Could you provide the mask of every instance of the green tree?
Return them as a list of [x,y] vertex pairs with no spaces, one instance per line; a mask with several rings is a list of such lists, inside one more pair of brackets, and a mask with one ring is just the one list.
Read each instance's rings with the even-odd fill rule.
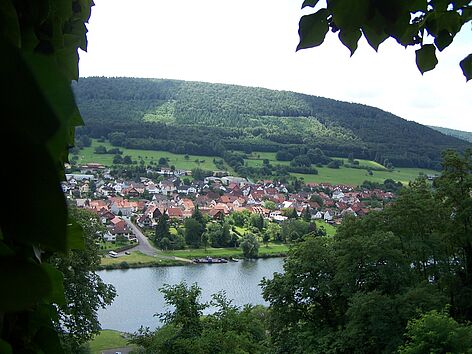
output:
[[352,164],[354,163],[354,155],[353,153],[349,153],[348,158],[348,162]]
[[113,160],[113,164],[123,164],[123,159],[121,155],[118,154],[114,156]]
[[194,210],[192,214],[192,218],[199,222],[202,226],[204,228],[206,223],[202,213],[201,212],[198,206],[199,205],[196,205]]
[[255,213],[251,214],[249,221],[250,225],[256,228],[261,232],[264,227],[264,219],[262,215],[260,214]]
[[[455,36],[462,28],[466,24],[472,20],[472,7],[469,1],[437,1],[422,0],[413,2],[391,1],[385,2],[363,1],[354,3],[348,0],[335,1],[329,0],[323,6],[314,13],[302,17],[299,26],[300,41],[297,50],[321,45],[324,41],[325,37],[329,30],[338,34],[340,40],[350,51],[352,55],[356,51],[359,39],[364,36],[370,46],[377,51],[379,45],[388,38],[393,38],[401,45],[405,47],[416,47],[416,64],[421,73],[434,69],[437,63],[436,50],[442,51],[451,44]],[[472,79],[472,53],[460,62],[460,66],[467,80]],[[305,0],[302,6],[316,7],[318,0]],[[434,38],[432,44],[428,38]]]
[[264,207],[270,210],[275,210],[276,208],[276,203],[272,201],[268,200],[267,199],[264,203]]
[[[469,238],[465,234],[469,227],[470,216],[467,210],[471,204],[470,151],[461,154],[447,151],[444,156],[444,172],[433,187],[424,179],[419,179],[407,188],[402,189],[396,202],[381,212],[370,214],[362,218],[346,218],[338,228],[335,237],[305,237],[291,249],[284,265],[284,274],[275,275],[273,280],[263,280],[263,296],[270,303],[271,329],[274,344],[279,352],[303,352],[303,348],[316,348],[316,352],[393,352],[403,343],[408,321],[417,318],[418,313],[444,309],[445,304],[449,306],[452,318],[456,321],[469,320],[471,315],[470,287],[466,273],[468,265],[467,250]],[[287,232],[298,232],[296,226],[286,223]],[[433,336],[427,345],[436,341]],[[289,220],[293,223],[301,221]]]
[[227,298],[224,292],[213,294],[210,303],[215,309],[214,313],[203,316],[203,311],[210,304],[198,302],[201,290],[196,284],[189,287],[184,283],[173,286],[168,285],[161,289],[164,293],[167,304],[173,306],[174,310],[160,315],[166,324],[153,332],[141,329],[138,333],[134,334],[131,342],[140,346],[139,353],[162,353],[166,354],[177,353],[267,353],[269,349],[267,345],[267,329],[265,324],[266,310],[261,306],[254,307],[247,305],[241,309],[233,305]]
[[282,236],[282,228],[277,224],[273,222],[272,222],[268,224],[265,234],[266,232],[269,236],[269,240],[270,239],[276,242],[284,242],[284,238]]
[[303,211],[302,215],[302,219],[307,222],[311,222],[311,212],[309,206],[307,206]]
[[171,236],[170,233],[169,216],[165,213],[158,217],[153,240],[159,247],[161,241],[165,238],[169,240]]
[[100,264],[99,246],[97,244],[101,234],[105,231],[96,215],[86,210],[73,208],[69,210],[71,217],[83,230],[85,245],[83,250],[71,250],[64,254],[58,253],[53,255],[49,260],[53,266],[63,274],[64,280],[65,303],[57,307],[59,317],[54,326],[60,335],[64,350],[72,354],[79,353],[83,345],[97,335],[101,329],[97,314],[97,310],[111,304],[116,294],[113,286],[104,283],[95,272]]
[[127,155],[125,156],[124,156],[123,160],[123,164],[127,164],[129,165],[133,163],[133,161],[131,157],[132,156]]
[[185,237],[186,244],[194,248],[199,248],[201,244],[201,237],[204,231],[204,230],[199,222],[193,218],[188,218],[184,221],[184,225],[185,231],[184,233]]
[[248,233],[242,237],[240,244],[242,250],[245,258],[256,258],[258,254],[259,250],[259,244],[256,237],[252,234]]
[[268,247],[268,243],[270,242],[270,233],[266,231],[262,235],[262,240],[266,247]]
[[243,227],[249,219],[250,215],[251,215],[250,212],[245,210],[246,211],[239,212],[235,212],[231,213],[230,218],[234,221],[234,225],[241,227]]
[[101,145],[100,145],[96,147],[95,148],[95,154],[106,154],[107,152],[107,150],[105,146]]
[[419,318],[409,322],[406,330],[407,343],[403,345],[399,348],[399,353],[404,354],[441,353],[472,353],[472,326],[462,325],[457,322],[447,314],[433,310],[423,315]]
[[164,157],[160,157],[162,158],[159,158],[158,163],[159,166],[168,166],[168,159]]

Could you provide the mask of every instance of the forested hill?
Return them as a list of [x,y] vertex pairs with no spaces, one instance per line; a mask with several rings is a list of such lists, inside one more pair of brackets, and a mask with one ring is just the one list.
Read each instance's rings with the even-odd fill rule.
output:
[[108,137],[113,144],[128,147],[162,150],[183,153],[221,156],[224,151],[234,150],[253,151],[279,151],[284,150],[302,154],[312,148],[320,148],[328,155],[347,156],[352,152],[356,158],[364,158],[400,166],[439,168],[440,152],[448,148],[462,150],[471,144],[416,123],[408,121],[376,108],[297,93],[231,85],[152,79],[94,77],[81,79],[74,86],[77,101],[87,126],[77,133],[94,137]]
[[472,143],[472,132],[468,132],[459,130],[452,129],[440,127],[431,126],[427,126],[442,133],[446,135],[452,136],[466,141],[470,143]]

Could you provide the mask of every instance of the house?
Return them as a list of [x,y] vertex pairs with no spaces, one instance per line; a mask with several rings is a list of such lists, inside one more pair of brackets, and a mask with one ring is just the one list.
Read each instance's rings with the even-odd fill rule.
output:
[[334,216],[334,213],[329,211],[328,209],[324,214],[323,219],[328,222],[333,220]]
[[145,189],[151,194],[156,194],[160,192],[160,190],[157,185],[152,182],[149,182],[146,187]]
[[161,182],[160,181],[159,187],[160,185],[161,193],[164,195],[170,195],[174,192],[177,191],[177,187],[175,185],[173,181],[169,180],[165,180]]
[[189,193],[189,191],[191,187],[189,187],[191,186],[181,185],[177,187],[177,193],[182,194],[188,195]]
[[282,215],[282,212],[278,210],[274,210],[276,211],[271,211],[269,214],[269,219],[276,222],[282,222],[288,219],[288,217]]
[[182,209],[181,209],[177,207],[172,207],[167,209],[167,215],[168,215],[170,219],[183,219],[184,216],[183,213]]
[[112,225],[105,234],[104,237],[107,241],[116,241],[116,237],[119,236],[123,236],[127,238],[129,240],[136,240],[135,236],[125,221],[118,217],[115,218],[111,220]]
[[219,209],[211,209],[208,213],[209,216],[216,220],[220,220],[224,219],[225,214],[224,214],[223,210]]

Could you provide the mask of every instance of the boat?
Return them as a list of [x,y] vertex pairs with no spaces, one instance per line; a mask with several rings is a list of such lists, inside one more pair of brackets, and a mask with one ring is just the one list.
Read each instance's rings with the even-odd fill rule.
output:
[[204,258],[197,258],[193,259],[193,262],[198,263],[212,263],[210,264],[217,263],[225,263],[229,262],[225,259],[223,258],[213,258],[208,256]]
[[239,262],[239,259],[231,257],[230,260],[230,261],[235,262]]

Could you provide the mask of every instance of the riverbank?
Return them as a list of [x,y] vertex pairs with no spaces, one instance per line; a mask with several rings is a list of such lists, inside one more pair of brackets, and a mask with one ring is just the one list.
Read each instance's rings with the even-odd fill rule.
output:
[[122,255],[116,258],[114,258],[107,256],[101,258],[101,263],[98,268],[98,270],[126,269],[132,268],[155,267],[180,266],[189,264],[190,262],[176,259],[169,259],[168,257],[164,257],[152,256],[146,255],[138,251],[133,251],[128,255]]
[[[129,255],[123,255],[117,258],[105,257],[101,258],[101,263],[98,269],[101,270],[124,269],[132,268],[155,267],[180,266],[188,265],[190,260],[197,258],[203,258],[207,257],[231,259],[232,258],[240,259],[244,258],[241,248],[208,248],[206,249],[190,249],[167,251],[160,252],[155,256],[148,256],[138,251],[134,251]],[[259,250],[259,255],[255,258],[262,258],[285,257],[290,247],[284,244],[269,243],[268,246],[262,245]],[[174,257],[178,259],[171,259]]]

